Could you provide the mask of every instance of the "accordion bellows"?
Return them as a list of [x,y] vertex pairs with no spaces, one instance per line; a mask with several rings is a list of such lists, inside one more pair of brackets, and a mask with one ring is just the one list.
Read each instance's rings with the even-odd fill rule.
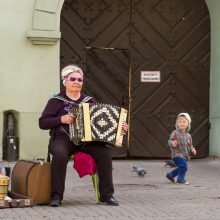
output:
[[70,109],[69,113],[76,116],[76,122],[69,126],[70,139],[75,143],[73,144],[79,145],[86,142],[90,142],[95,141],[102,142],[113,145],[117,147],[121,147],[123,139],[122,128],[122,122],[126,122],[127,116],[127,110],[114,105],[99,103],[84,103]]

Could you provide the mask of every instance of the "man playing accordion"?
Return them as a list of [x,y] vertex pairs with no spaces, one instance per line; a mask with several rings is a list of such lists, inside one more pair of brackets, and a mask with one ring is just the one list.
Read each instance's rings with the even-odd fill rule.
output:
[[[97,169],[99,180],[99,190],[101,203],[114,206],[120,205],[113,196],[114,192],[112,173],[112,162],[110,150],[103,142],[92,142],[82,145],[76,145],[70,140],[69,125],[75,123],[76,119],[75,114],[69,114],[69,110],[81,103],[96,103],[96,100],[92,97],[87,96],[81,92],[83,84],[83,72],[77,65],[69,65],[61,70],[61,77],[66,90],[49,100],[39,120],[39,128],[46,130],[50,130],[50,134],[51,136],[49,144],[49,152],[52,156],[51,167],[51,201],[50,205],[54,207],[60,206],[63,198],[65,183],[67,164],[70,157],[74,152],[83,152],[92,155],[97,165]],[[128,127],[127,123],[122,123],[122,132],[125,133],[128,131]]]

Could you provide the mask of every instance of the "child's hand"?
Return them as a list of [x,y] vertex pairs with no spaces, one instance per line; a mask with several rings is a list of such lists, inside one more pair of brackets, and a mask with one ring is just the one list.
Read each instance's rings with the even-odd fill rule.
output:
[[196,151],[194,147],[191,152],[193,154],[191,155],[196,155],[197,152]]
[[175,147],[178,145],[178,141],[175,139],[174,141],[173,139],[172,146]]

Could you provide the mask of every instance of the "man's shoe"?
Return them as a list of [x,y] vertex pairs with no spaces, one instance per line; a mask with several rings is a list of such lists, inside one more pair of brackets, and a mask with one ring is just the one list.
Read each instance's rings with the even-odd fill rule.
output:
[[171,182],[175,182],[175,181],[174,177],[172,177],[168,174],[166,174],[166,178],[170,180]]
[[56,199],[52,199],[50,202],[50,206],[53,207],[59,207],[61,204],[60,200]]
[[101,204],[114,206],[118,206],[119,204],[112,195],[108,196],[107,196],[103,198],[100,198],[100,200]]

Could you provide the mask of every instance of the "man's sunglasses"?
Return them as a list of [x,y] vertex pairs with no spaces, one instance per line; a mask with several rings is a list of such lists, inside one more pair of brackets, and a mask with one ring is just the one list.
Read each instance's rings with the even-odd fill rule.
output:
[[67,80],[73,82],[78,81],[79,82],[83,82],[83,79],[81,78],[74,77],[71,77],[67,78]]

